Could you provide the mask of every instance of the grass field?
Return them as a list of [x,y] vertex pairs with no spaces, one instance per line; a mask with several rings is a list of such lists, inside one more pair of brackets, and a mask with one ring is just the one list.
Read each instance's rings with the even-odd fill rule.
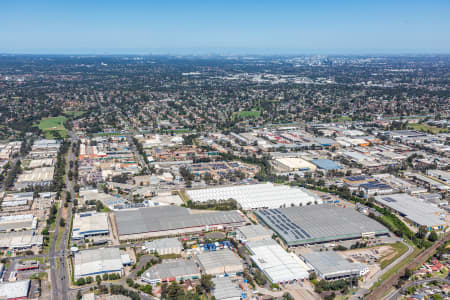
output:
[[440,128],[433,126],[432,126],[425,124],[408,124],[407,127],[408,129],[412,129],[424,132],[432,132],[433,134],[442,133],[448,133],[449,131],[449,129],[444,128]]
[[249,111],[241,111],[235,114],[235,116],[245,118],[256,118],[260,116],[261,114],[261,112],[257,110],[253,110]]
[[67,119],[66,117],[62,116],[57,116],[59,117],[55,117],[45,118],[41,120],[40,121],[38,125],[39,129],[40,129],[45,133],[45,137],[51,139],[51,138],[55,138],[56,134],[56,132],[58,132],[60,136],[64,138],[67,137],[67,131],[65,127],[64,128],[64,123]]
[[390,245],[393,250],[395,251],[395,255],[390,255],[387,257],[382,257],[380,260],[380,265],[381,269],[383,269],[395,261],[395,260],[406,252],[408,251],[408,247],[402,243],[400,242],[398,242]]

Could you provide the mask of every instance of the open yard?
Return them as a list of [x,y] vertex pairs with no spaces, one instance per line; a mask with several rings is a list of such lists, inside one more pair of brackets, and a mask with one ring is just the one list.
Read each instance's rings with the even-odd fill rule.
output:
[[400,242],[396,242],[398,243],[391,244],[390,246],[392,250],[388,253],[384,254],[380,259],[380,265],[381,269],[383,269],[387,266],[389,265],[406,252],[408,251],[408,247],[402,243]]
[[53,138],[58,137],[58,135],[63,138],[67,137],[67,132],[65,126],[64,128],[64,123],[67,119],[66,117],[62,116],[57,116],[59,117],[55,117],[45,118],[41,120],[40,121],[38,125],[39,129],[40,129],[45,133],[45,137],[50,139]]

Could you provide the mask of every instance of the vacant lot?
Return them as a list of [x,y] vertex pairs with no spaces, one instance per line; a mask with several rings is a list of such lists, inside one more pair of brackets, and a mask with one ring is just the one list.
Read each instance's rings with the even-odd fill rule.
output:
[[66,121],[66,117],[62,116],[57,116],[59,117],[55,117],[45,118],[41,120],[40,121],[38,125],[39,129],[40,129],[45,133],[45,137],[50,139],[53,138],[58,137],[58,135],[64,138],[67,136],[67,132],[65,127],[64,126],[64,122]]
[[237,118],[238,117],[247,118],[251,118],[256,117],[256,118],[260,116],[261,112],[257,110],[253,110],[249,111],[243,111],[236,113]]

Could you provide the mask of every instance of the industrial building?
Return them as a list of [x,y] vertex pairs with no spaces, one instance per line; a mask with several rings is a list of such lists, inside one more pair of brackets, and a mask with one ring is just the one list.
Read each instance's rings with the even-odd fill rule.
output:
[[31,214],[26,214],[22,215],[0,216],[0,232],[18,231],[23,230],[31,230],[36,229],[37,225],[37,218],[35,217]]
[[72,238],[73,240],[83,239],[94,236],[98,236],[109,235],[109,231],[108,216],[106,213],[99,213],[94,211],[92,212],[84,212],[75,214],[73,221]]
[[0,249],[7,249],[16,250],[29,249],[33,247],[42,247],[43,243],[43,236],[39,234],[36,234],[34,231],[29,230],[25,231],[20,231],[0,232]]
[[120,250],[117,248],[96,248],[98,249],[86,250],[75,253],[74,264],[74,279],[76,280],[83,277],[101,275],[107,273],[114,273],[122,275],[123,267],[123,263],[121,257]]
[[216,300],[240,300],[242,295],[242,292],[237,283],[234,283],[231,278],[227,277],[217,277],[212,279],[213,283],[214,283],[214,287],[212,291],[212,294]]
[[24,171],[23,173],[19,175],[17,181],[15,185],[16,188],[21,189],[26,188],[32,186],[41,186],[50,185],[53,181],[54,171],[54,167],[44,167],[42,168],[36,168],[28,171]]
[[253,225],[243,226],[236,229],[236,239],[240,241],[242,243],[252,242],[267,239],[271,239],[273,232],[270,230],[259,224],[255,225]]
[[233,275],[237,273],[243,272],[244,268],[240,258],[232,251],[228,249],[223,249],[223,250],[204,252],[198,254],[197,259],[201,268],[202,272],[207,274],[220,276],[221,275]]
[[316,203],[322,203],[321,199],[316,195],[306,189],[284,185],[276,185],[272,183],[267,183],[263,184],[241,185],[236,186],[222,187],[193,190],[185,192],[192,202],[206,202],[212,200],[222,200],[235,199],[244,210],[248,210],[260,208],[278,208],[283,206],[315,204]]
[[289,207],[277,209],[261,210],[255,212],[256,216],[265,224],[278,234],[287,246],[297,246],[307,244],[321,243],[333,241],[354,239],[366,236],[375,236],[388,234],[388,230],[383,226],[377,222],[351,208],[345,208],[326,204],[320,205],[312,205],[300,207]]
[[327,159],[317,159],[310,161],[320,169],[325,171],[336,170],[340,170],[344,169],[344,168],[335,162],[331,160]]
[[367,198],[374,195],[379,195],[390,194],[394,192],[394,189],[390,186],[384,183],[378,182],[379,181],[374,181],[372,182],[364,183],[359,186],[359,191],[365,192],[364,193],[364,197]]
[[158,253],[159,255],[176,254],[181,254],[182,250],[183,250],[183,246],[180,241],[176,238],[165,238],[161,239],[157,239],[149,242],[145,242],[143,248],[147,250],[150,253]]
[[390,208],[409,221],[416,226],[426,226],[428,230],[441,230],[446,226],[445,221],[445,212],[434,205],[421,199],[405,194],[393,194],[391,195],[381,195],[375,197],[375,201],[384,206]]
[[297,157],[285,157],[281,158],[278,158],[272,161],[276,169],[283,172],[302,171],[310,171],[312,172],[316,170],[316,165],[313,164],[301,158]]
[[245,245],[251,254],[251,259],[272,283],[283,283],[308,278],[309,274],[309,267],[294,253],[289,253],[284,249],[275,241],[271,239],[249,242]]
[[368,269],[366,265],[359,263],[353,263],[349,261],[345,258],[337,253],[333,251],[325,251],[321,252],[312,252],[307,254],[303,254],[302,256],[305,262],[313,268],[316,273],[321,279],[328,280],[334,280],[343,279],[351,277],[358,277],[363,275],[367,273]]
[[246,221],[243,215],[238,211],[222,211],[192,214],[189,208],[175,206],[159,206],[161,207],[139,208],[140,209],[117,211],[115,213],[117,226],[120,240],[139,239],[153,237],[179,235],[196,232],[229,229],[244,225]]
[[142,274],[141,279],[143,281],[154,285],[163,282],[167,282],[191,279],[195,279],[200,278],[200,273],[199,269],[196,264],[193,260],[183,260],[178,260],[157,264],[151,267]]
[[19,299],[27,299],[30,288],[30,280],[19,280],[21,281],[7,282],[1,282],[0,285],[0,299],[14,300]]

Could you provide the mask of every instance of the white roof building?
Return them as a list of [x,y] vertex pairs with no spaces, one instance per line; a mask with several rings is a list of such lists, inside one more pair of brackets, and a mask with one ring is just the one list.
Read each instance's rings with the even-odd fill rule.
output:
[[186,191],[187,196],[194,202],[206,202],[212,200],[222,200],[235,199],[244,210],[247,210],[259,208],[279,208],[283,206],[291,206],[292,204],[296,206],[316,203],[321,204],[322,202],[318,196],[307,190],[302,188],[292,187],[285,185],[276,185],[272,183],[266,183],[264,184],[238,185],[237,186],[221,187]]
[[75,280],[76,280],[82,277],[101,275],[105,273],[122,273],[123,268],[121,255],[119,248],[100,248],[98,249],[86,250],[75,253],[74,266],[74,276]]
[[73,221],[72,239],[82,239],[90,236],[105,235],[109,234],[109,230],[108,217],[106,213],[98,213],[94,211],[90,212],[86,212],[80,213],[75,214]]
[[246,245],[251,254],[252,254],[251,259],[266,276],[273,283],[285,282],[307,278],[308,278],[310,268],[298,257],[293,253],[286,252],[278,243],[271,239],[267,240],[263,240],[254,242],[250,242]]
[[0,283],[0,299],[25,299],[27,298],[30,287],[30,280],[22,280],[20,281],[8,282],[4,282]]
[[243,226],[236,229],[236,237],[239,241],[244,242],[252,242],[267,239],[271,239],[273,232],[270,230],[259,224],[255,225]]

